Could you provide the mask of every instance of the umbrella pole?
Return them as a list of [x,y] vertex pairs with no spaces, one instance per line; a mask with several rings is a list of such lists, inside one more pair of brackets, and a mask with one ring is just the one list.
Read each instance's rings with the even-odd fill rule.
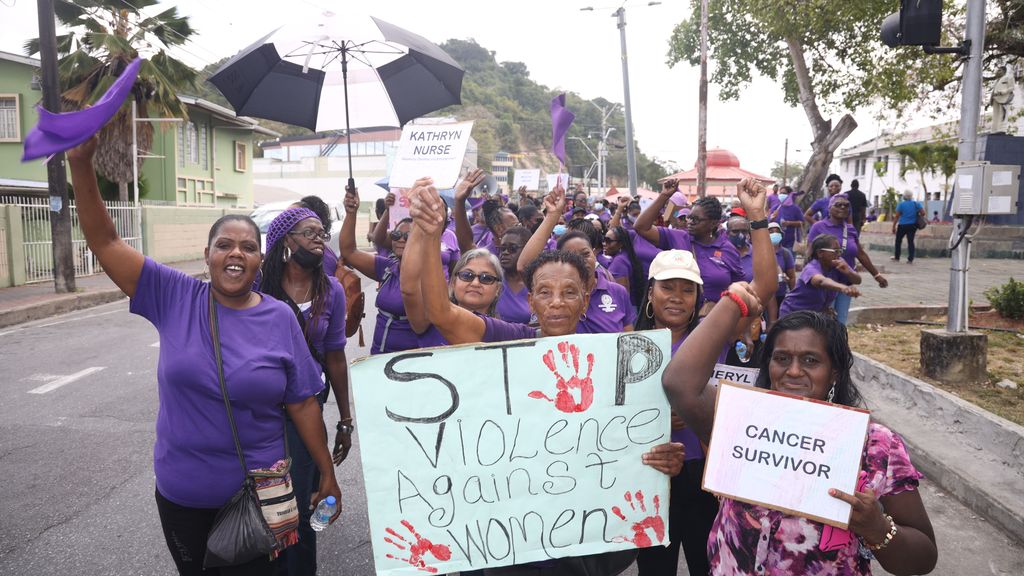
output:
[[343,81],[344,99],[346,126],[346,133],[347,151],[349,178],[348,179],[348,189],[355,190],[355,184],[353,176],[351,149],[351,136],[349,118],[349,108],[347,84],[347,46],[342,46],[342,65]]

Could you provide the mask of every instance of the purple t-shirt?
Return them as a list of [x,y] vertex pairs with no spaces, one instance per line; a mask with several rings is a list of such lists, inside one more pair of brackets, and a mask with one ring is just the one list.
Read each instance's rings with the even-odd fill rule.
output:
[[303,312],[307,325],[307,333],[312,344],[321,354],[331,351],[344,351],[347,341],[345,333],[347,310],[345,292],[339,281],[334,277],[330,275],[328,285],[328,293],[325,307],[320,317],[314,325],[310,319],[312,308],[308,307]]
[[[834,236],[838,239],[840,246],[840,253],[843,258],[852,268],[856,268],[856,259],[859,252],[859,235],[854,225],[847,222],[843,222],[839,224],[835,224],[830,217],[812,225],[808,233],[807,238],[808,243],[812,242],[817,236],[824,234],[830,234]],[[844,238],[844,228],[846,233]]]
[[600,270],[596,275],[596,281],[595,286],[591,293],[589,304],[585,317],[580,320],[577,332],[582,333],[613,333],[622,332],[625,327],[635,323],[636,311],[630,300],[628,292],[624,287],[608,279]]
[[779,198],[777,194],[770,194],[767,198],[767,209],[769,214],[779,207],[782,202]]
[[693,241],[688,231],[658,227],[660,242],[662,249],[678,249],[691,251],[699,268],[703,282],[702,290],[706,301],[717,302],[720,298],[720,294],[734,282],[743,281],[743,274],[738,251],[726,238],[724,233],[719,233],[709,245]]
[[608,256],[603,253],[596,254],[596,259],[599,265],[603,268],[608,269],[609,266],[612,260],[612,258]]
[[799,241],[801,237],[802,227],[789,227],[781,224],[784,221],[804,221],[803,213],[798,206],[791,204],[781,206],[774,220],[782,225],[783,237],[781,244],[787,247],[792,247],[794,243]]
[[[157,371],[159,400],[154,451],[154,469],[159,492],[177,505],[198,508],[221,508],[240,487],[243,479],[219,384],[208,317],[210,285],[146,258],[129,310],[147,319],[158,329],[161,343]],[[259,305],[239,311],[218,305],[217,310],[225,380],[247,466],[251,468],[266,467],[284,457],[284,414],[281,403],[300,403],[323,389],[319,365],[313,360],[292,310],[287,305],[263,294]]]
[[371,349],[371,355],[415,349],[419,347],[418,338],[407,319],[401,292],[399,276],[400,260],[375,256],[375,275],[380,284],[375,302],[378,311]]
[[524,284],[522,290],[516,293],[505,282],[495,310],[496,315],[501,319],[510,322],[525,324],[529,324],[532,317],[532,313],[529,307],[527,296],[529,292]]
[[654,259],[662,250],[650,242],[632,229],[628,229],[628,233],[633,243],[634,251],[642,268],[644,278],[649,278],[649,268]]
[[441,234],[441,245],[440,243],[442,269],[447,282],[449,275],[449,271],[454,264],[458,261],[461,256],[461,252],[459,248],[457,238],[453,230],[447,229]]
[[837,292],[823,288],[818,288],[811,285],[811,279],[819,273],[834,280],[833,276],[822,271],[820,262],[815,259],[805,265],[799,277],[795,288],[787,294],[780,307],[779,318],[796,311],[803,310],[822,312],[831,306]]
[[323,271],[330,277],[335,276],[338,264],[338,257],[329,246],[324,246],[323,261]]
[[606,267],[615,279],[625,278],[630,280],[632,277],[632,264],[627,254],[620,252],[612,258],[610,263]]
[[827,197],[820,198],[814,201],[810,207],[812,218],[816,220],[821,220],[828,217],[828,206],[830,197],[826,196]]
[[788,290],[788,278],[785,274],[786,271],[795,268],[795,258],[791,251],[784,247],[779,246],[776,250],[775,255],[780,272],[778,278],[778,287],[776,295],[776,299],[777,303],[781,304]]
[[485,329],[483,337],[483,342],[488,343],[537,338],[539,330],[524,324],[509,322],[488,316],[481,316],[485,324]]
[[752,267],[753,263],[752,258],[752,250],[748,250],[746,254],[740,256],[740,262],[743,275],[743,281],[748,282],[748,283],[753,281],[753,272]]

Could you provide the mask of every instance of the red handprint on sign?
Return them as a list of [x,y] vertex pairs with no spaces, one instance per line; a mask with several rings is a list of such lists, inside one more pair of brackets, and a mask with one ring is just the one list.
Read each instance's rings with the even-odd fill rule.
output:
[[[549,349],[543,357],[544,363],[556,378],[556,395],[553,400],[541,391],[534,391],[529,393],[529,397],[536,399],[544,399],[554,403],[556,408],[560,411],[569,413],[582,412],[588,409],[593,401],[594,390],[591,375],[594,364],[594,355],[590,353],[586,355],[587,367],[586,375],[580,379],[580,365],[579,358],[580,352],[577,346],[566,342],[560,342],[557,346],[565,367],[573,369],[573,374],[567,381],[559,372],[555,365],[554,351]],[[574,393],[579,393],[579,402],[574,397]]]
[[[653,499],[654,513],[631,524],[633,534],[632,538],[621,536],[613,538],[613,542],[630,542],[639,548],[653,546],[652,541],[647,533],[648,529],[653,529],[657,544],[665,538],[665,524],[659,514],[660,510],[660,498],[656,495]],[[635,500],[642,513],[647,513],[643,492],[638,490],[635,494]],[[632,511],[636,511],[637,507],[634,503],[634,495],[627,491],[624,496]],[[612,512],[622,520],[629,522],[618,506],[612,506]]]
[[402,550],[408,550],[409,554],[407,558],[398,557],[391,554],[386,554],[387,558],[403,561],[419,569],[433,574],[438,572],[437,568],[426,564],[424,556],[429,554],[441,561],[448,561],[452,555],[450,550],[447,546],[440,544],[435,544],[420,535],[408,521],[402,519],[401,524],[410,532],[416,541],[412,543],[389,527],[385,531],[397,540],[385,536],[385,541]]

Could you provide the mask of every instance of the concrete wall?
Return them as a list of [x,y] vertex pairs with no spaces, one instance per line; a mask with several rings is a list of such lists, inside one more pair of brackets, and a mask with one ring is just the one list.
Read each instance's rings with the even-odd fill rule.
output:
[[250,210],[242,209],[202,208],[186,208],[155,206],[143,206],[142,222],[143,226],[143,245],[145,254],[161,262],[175,262],[202,258],[206,247],[210,227],[220,217],[227,214],[249,214]]

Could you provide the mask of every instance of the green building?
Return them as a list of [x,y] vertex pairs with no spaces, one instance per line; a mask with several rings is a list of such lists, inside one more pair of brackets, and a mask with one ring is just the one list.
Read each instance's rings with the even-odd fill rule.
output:
[[41,98],[38,76],[39,60],[0,51],[0,195],[29,193],[45,195],[48,187],[46,167],[41,160],[25,163],[21,162],[24,138],[37,121],[35,107]]

